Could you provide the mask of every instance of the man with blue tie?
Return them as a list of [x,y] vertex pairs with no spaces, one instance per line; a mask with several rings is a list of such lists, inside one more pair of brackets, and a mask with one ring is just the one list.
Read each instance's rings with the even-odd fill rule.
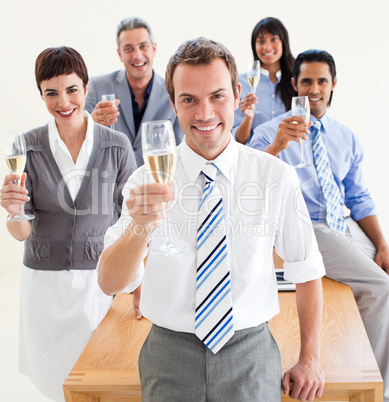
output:
[[[143,165],[143,160],[141,142],[141,123],[154,120],[171,120],[173,125],[177,144],[182,141],[183,133],[179,125],[178,120],[171,108],[168,95],[166,91],[163,78],[153,70],[153,63],[156,53],[156,44],[153,40],[152,32],[148,23],[139,17],[131,17],[123,20],[118,25],[116,34],[117,44],[117,52],[121,61],[124,65],[124,69],[96,77],[91,77],[89,84],[85,107],[91,114],[95,122],[107,126],[114,124],[115,129],[127,135],[131,142],[138,166]],[[115,94],[117,106],[113,106],[108,102],[101,102],[103,94]]]
[[[334,88],[337,84],[335,62],[330,53],[320,50],[309,50],[300,54],[296,60],[292,83],[299,96],[308,96],[311,110],[310,127],[305,127],[303,119],[288,112],[256,128],[248,146],[270,153],[294,167],[301,161],[300,139],[303,139],[304,159],[309,166],[295,169],[299,176],[301,187],[308,209],[320,250],[322,254],[326,270],[326,276],[349,285],[352,289],[384,381],[384,401],[389,402],[389,250],[378,223],[375,206],[363,179],[361,167],[363,153],[359,141],[351,130],[328,116],[327,109],[331,102]],[[345,206],[350,210],[350,216],[345,218]]]
[[[239,106],[240,92],[239,76],[234,58],[223,45],[204,38],[199,38],[183,43],[169,61],[166,72],[166,85],[172,105],[185,134],[185,139],[177,148],[177,166],[173,186],[146,182],[147,172],[143,167],[130,177],[125,188],[122,219],[107,231],[105,242],[106,246],[99,264],[99,285],[106,294],[114,294],[120,291],[143,270],[143,258],[148,254],[143,276],[140,310],[154,324],[141,350],[139,364],[143,402],[222,401],[257,402],[280,402],[282,389],[293,398],[312,401],[323,394],[324,375],[320,365],[319,341],[322,316],[321,278],[324,274],[324,266],[311,225],[300,217],[308,212],[299,190],[298,178],[293,168],[263,152],[258,152],[236,142],[231,135],[235,109]],[[282,377],[279,351],[266,322],[279,312],[278,295],[272,255],[273,246],[285,261],[285,276],[296,283],[297,302],[301,332],[301,349],[299,361]],[[162,203],[170,201],[169,230],[172,240],[188,244],[189,251],[168,257],[153,253],[154,246],[167,240],[157,224],[164,215]]]

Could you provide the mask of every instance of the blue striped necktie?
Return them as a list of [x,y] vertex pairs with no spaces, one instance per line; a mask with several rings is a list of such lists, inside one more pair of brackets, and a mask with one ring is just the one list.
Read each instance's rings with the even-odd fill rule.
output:
[[217,353],[234,334],[233,323],[231,289],[230,274],[227,262],[227,251],[226,234],[223,209],[222,195],[219,187],[215,185],[215,179],[218,168],[214,163],[208,163],[202,171],[206,180],[198,215],[197,250],[196,302],[195,319],[195,334],[213,353]]
[[325,144],[320,133],[321,125],[320,119],[314,122],[313,128],[311,131],[313,136],[316,133],[313,139],[313,157],[319,181],[323,194],[326,207],[326,222],[330,228],[343,234],[345,233],[345,227],[343,205],[342,197],[338,186],[335,181],[330,162]]

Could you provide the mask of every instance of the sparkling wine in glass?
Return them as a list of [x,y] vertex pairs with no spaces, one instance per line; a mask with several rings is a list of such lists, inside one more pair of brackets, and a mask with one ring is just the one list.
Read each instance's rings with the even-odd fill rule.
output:
[[[116,106],[116,103],[115,94],[104,94],[106,95],[102,95],[102,101],[105,102],[112,102],[110,103],[114,106]],[[115,129],[114,124],[112,124],[109,126],[111,129]]]
[[[143,155],[146,167],[155,182],[165,184],[172,182],[175,173],[177,156],[176,155],[176,143],[173,128],[170,120],[161,120],[142,123],[142,143]],[[168,230],[168,219],[166,211],[166,205],[163,205],[164,221],[168,239],[167,243],[161,245],[153,246],[150,251],[155,254],[170,256],[187,251],[189,248],[188,244],[180,242],[174,242],[170,237]]]
[[[16,131],[10,131],[3,133],[4,146],[5,152],[5,157],[7,165],[11,173],[17,174],[21,176],[24,170],[26,161],[26,146],[23,133]],[[13,216],[9,215],[7,219],[11,221],[20,221],[31,220],[35,218],[35,216],[31,214],[25,214],[20,204],[19,205],[19,210],[18,214]],[[19,181],[16,185],[20,183],[20,179]]]
[[[259,60],[252,60],[254,61],[250,61],[248,66],[247,77],[249,84],[251,88],[251,93],[255,94],[255,92],[260,80],[260,64]],[[252,108],[253,113],[256,113],[255,106],[254,104]]]
[[[297,96],[292,98],[292,102],[291,106],[292,116],[297,116],[303,118],[305,122],[305,125],[307,128],[310,120],[310,109],[309,100],[308,96]],[[300,145],[301,159],[300,163],[294,166],[296,168],[302,168],[312,166],[306,163],[304,159],[304,140],[299,136]]]

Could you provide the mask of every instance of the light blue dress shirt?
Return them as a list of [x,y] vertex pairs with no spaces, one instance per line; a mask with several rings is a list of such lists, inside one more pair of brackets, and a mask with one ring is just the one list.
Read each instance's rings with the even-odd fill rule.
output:
[[[253,134],[254,128],[286,112],[285,107],[279,95],[276,95],[276,86],[281,78],[281,71],[277,72],[277,81],[274,85],[269,78],[269,72],[261,67],[261,77],[255,93],[258,98],[258,102],[255,106],[257,112],[254,117],[250,134],[250,138]],[[240,75],[240,82],[242,87],[241,96],[241,101],[247,94],[251,93],[251,88],[247,79],[247,73],[245,73]],[[234,124],[232,132],[234,137],[237,129],[241,123],[244,117],[244,115],[239,107],[235,112],[234,120]]]
[[[362,173],[363,150],[356,136],[350,129],[331,118],[326,114],[321,118],[322,126],[321,132],[323,140],[326,146],[335,180],[340,190],[344,203],[351,213],[351,217],[357,221],[367,216],[376,215],[375,205],[365,184]],[[325,222],[325,204],[313,159],[312,143],[313,137],[303,142],[305,162],[312,166],[296,169],[305,201],[312,221]],[[264,151],[275,139],[279,123],[285,118],[292,116],[290,111],[268,122],[257,127],[248,145],[256,149]],[[287,149],[281,152],[277,157],[294,167],[301,161],[301,149],[299,143],[291,141]],[[311,115],[311,122],[317,119]]]

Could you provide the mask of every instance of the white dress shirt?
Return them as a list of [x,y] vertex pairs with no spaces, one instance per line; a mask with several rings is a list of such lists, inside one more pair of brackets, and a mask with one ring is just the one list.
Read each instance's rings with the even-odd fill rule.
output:
[[63,178],[64,178],[71,196],[74,201],[80,188],[89,160],[93,147],[94,138],[93,131],[94,122],[88,112],[84,111],[84,116],[88,123],[85,139],[81,147],[76,163],[75,164],[67,147],[60,136],[54,118],[49,121],[48,126],[50,149],[56,161]]
[[[297,284],[322,277],[325,272],[305,203],[301,194],[297,175],[294,169],[271,155],[237,143],[232,137],[226,149],[213,161],[220,170],[215,178],[223,193],[223,205],[227,227],[228,265],[231,272],[234,329],[238,330],[256,326],[270,319],[279,312],[278,296],[272,255],[273,245],[285,262],[285,278]],[[188,243],[191,248],[188,252],[170,257],[160,256],[149,253],[143,277],[140,308],[144,316],[157,325],[173,330],[194,333],[194,315],[195,307],[197,214],[205,181],[201,171],[207,161],[192,151],[185,141],[177,148],[178,158],[174,184],[177,197],[170,207],[169,218],[169,231],[173,239]],[[124,203],[122,216],[117,225],[107,230],[105,246],[116,240],[122,233],[130,219]],[[130,178],[124,190],[124,198],[128,197],[129,189],[143,184],[149,176],[143,165]],[[156,229],[151,237],[150,250],[154,244],[166,242],[162,227]]]

